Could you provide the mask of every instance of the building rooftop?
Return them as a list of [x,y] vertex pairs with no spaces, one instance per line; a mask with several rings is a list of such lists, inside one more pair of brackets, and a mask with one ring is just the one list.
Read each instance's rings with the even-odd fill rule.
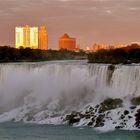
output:
[[61,38],[70,38],[69,35],[65,33]]

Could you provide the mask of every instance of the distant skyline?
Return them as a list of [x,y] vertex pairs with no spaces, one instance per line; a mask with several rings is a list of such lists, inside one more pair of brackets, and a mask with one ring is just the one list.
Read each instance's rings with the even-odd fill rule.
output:
[[15,26],[22,26],[27,24],[33,26],[46,25],[49,39],[49,48],[55,49],[58,48],[58,42],[59,38],[65,33],[67,33],[71,36],[75,37],[77,39],[77,43],[83,48],[90,46],[95,43],[104,44],[131,43],[129,42],[140,42],[140,0],[22,0],[0,0],[0,45],[9,45],[14,46],[15,42]]

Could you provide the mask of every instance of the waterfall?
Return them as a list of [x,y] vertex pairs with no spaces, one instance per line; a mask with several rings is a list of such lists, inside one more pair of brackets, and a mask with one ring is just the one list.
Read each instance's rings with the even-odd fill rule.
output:
[[[57,63],[46,63],[42,64],[38,63],[26,64],[0,64],[0,92],[1,100],[0,105],[6,104],[6,106],[12,107],[13,103],[16,107],[16,101],[18,105],[24,102],[26,96],[31,96],[39,100],[47,100],[51,98],[58,98],[62,96],[70,96],[69,100],[73,97],[77,98],[84,94],[90,99],[90,101],[94,100],[94,96],[101,97],[121,98],[129,96],[131,97],[140,95],[140,65],[127,66],[121,65],[114,66],[114,69],[109,69],[109,65],[97,64],[90,64],[82,63],[84,64],[74,63],[59,62]],[[93,96],[93,99],[89,98]]]
[[33,106],[33,108],[39,109],[40,112],[47,109],[52,111],[64,113],[70,110],[74,110],[79,109],[84,106],[90,103],[96,104],[102,101],[107,98],[119,98],[124,99],[129,98],[136,97],[140,95],[140,65],[119,65],[95,64],[88,64],[84,61],[63,61],[61,62],[55,62],[33,63],[27,63],[5,64],[0,64],[0,113],[2,114],[5,112],[18,108],[25,106]]

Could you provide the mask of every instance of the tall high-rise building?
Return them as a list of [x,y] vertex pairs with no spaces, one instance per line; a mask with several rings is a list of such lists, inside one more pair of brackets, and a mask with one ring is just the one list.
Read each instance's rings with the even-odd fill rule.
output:
[[38,48],[42,50],[47,50],[48,48],[48,38],[46,28],[45,26],[40,26],[39,31],[39,35],[38,33],[39,37],[39,44]]
[[16,41],[15,39],[16,48],[22,47],[21,46],[25,48],[29,47],[30,48],[37,49],[38,47],[38,27],[31,27],[27,25],[23,27],[16,27],[15,32],[16,32],[15,35]]
[[60,36],[59,43],[59,49],[64,49],[71,50],[75,50],[76,48],[76,39],[75,38],[71,38],[68,34],[64,34],[61,38]]

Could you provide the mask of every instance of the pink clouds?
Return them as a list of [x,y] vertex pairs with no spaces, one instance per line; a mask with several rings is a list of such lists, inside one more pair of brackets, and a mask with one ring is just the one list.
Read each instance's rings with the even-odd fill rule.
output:
[[110,44],[115,43],[138,41],[140,40],[139,36],[140,32],[139,23],[140,25],[140,11],[139,13],[140,1],[138,0],[23,0],[25,1],[17,0],[1,0],[0,5],[0,19],[1,23],[0,30],[0,45],[14,45],[14,27],[18,25],[25,25],[23,24],[35,25],[46,24],[49,36],[49,46],[52,48],[56,48],[58,45],[57,41],[62,34],[66,32],[73,36],[77,37],[79,43],[84,47],[91,45],[96,42],[99,43],[106,43]]

